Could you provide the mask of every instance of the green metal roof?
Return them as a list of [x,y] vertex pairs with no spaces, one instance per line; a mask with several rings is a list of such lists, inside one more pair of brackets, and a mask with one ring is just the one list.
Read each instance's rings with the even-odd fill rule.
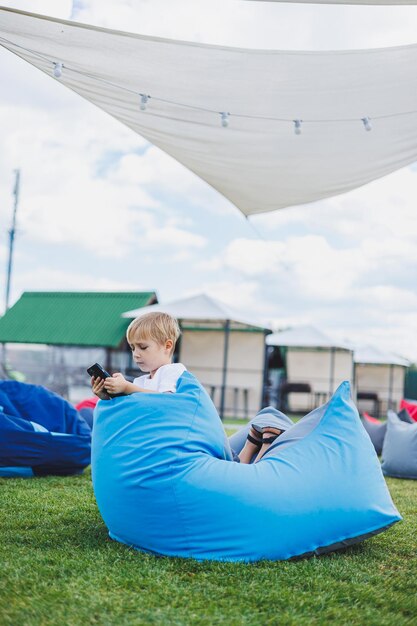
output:
[[157,301],[156,292],[25,292],[0,320],[0,343],[36,343],[58,345],[118,347],[131,320],[122,318],[121,314],[126,311],[145,306]]

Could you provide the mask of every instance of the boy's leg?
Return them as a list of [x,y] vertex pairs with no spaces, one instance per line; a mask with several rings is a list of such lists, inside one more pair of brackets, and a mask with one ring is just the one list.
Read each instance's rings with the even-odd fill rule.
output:
[[270,446],[275,440],[283,431],[279,429],[271,427],[266,427],[262,429],[263,438],[264,442],[254,462],[255,463],[259,461],[269,448]]
[[262,445],[262,437],[260,432],[251,427],[249,434],[244,446],[238,456],[239,456],[240,462],[245,464],[249,464],[254,456],[260,449]]

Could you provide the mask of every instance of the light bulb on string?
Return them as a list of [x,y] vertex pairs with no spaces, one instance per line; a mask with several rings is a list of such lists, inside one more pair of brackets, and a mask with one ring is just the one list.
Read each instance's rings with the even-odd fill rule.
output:
[[371,131],[372,129],[372,127],[371,122],[369,117],[365,117],[361,119],[364,125],[365,130],[367,131]]
[[221,121],[222,127],[228,127],[229,123],[229,119],[230,113],[226,112],[221,112]]
[[140,110],[144,111],[146,110],[149,97],[149,96],[144,94],[140,94],[141,98],[140,105]]
[[53,74],[55,78],[60,78],[62,75],[63,63],[61,62],[54,62],[54,67]]
[[[61,78],[64,68],[68,69],[62,62],[49,59],[39,52],[26,48],[23,46],[17,46],[20,48],[35,55],[39,58],[53,65],[53,76],[56,78]],[[172,101],[154,97],[156,101],[160,101],[175,105],[212,113],[212,109],[207,109],[201,106],[194,106],[190,104]],[[247,118],[263,120],[270,120],[280,122],[288,122],[292,120],[284,119],[276,117],[265,117],[257,115],[248,115],[233,113],[238,118]],[[377,119],[402,116],[417,113],[417,110],[400,111],[377,116]],[[330,120],[321,120],[315,119],[307,120],[307,122],[355,122],[355,118],[343,119],[334,118]],[[363,124],[364,128],[368,133],[374,128],[370,117],[366,116],[360,119]],[[293,119],[294,129],[294,133],[298,135],[302,134],[302,125],[304,121],[300,119]],[[140,98],[140,110],[145,111],[147,107],[148,100],[151,96],[144,94],[139,94]],[[221,125],[226,128],[229,124],[230,112],[219,112],[221,119]],[[111,85],[123,91],[136,94],[138,93],[122,85]],[[90,78],[94,79],[99,82],[111,84],[109,81],[101,79],[97,76],[90,75]],[[89,75],[83,72],[69,67],[72,73],[83,75]],[[7,42],[10,44],[14,42]],[[1,38],[4,41],[8,41]]]

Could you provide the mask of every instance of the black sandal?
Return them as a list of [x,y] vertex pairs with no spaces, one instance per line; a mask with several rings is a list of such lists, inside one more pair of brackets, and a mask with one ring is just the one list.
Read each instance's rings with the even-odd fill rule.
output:
[[257,439],[253,437],[252,436],[250,433],[248,433],[247,438],[248,441],[255,445],[260,447],[263,443],[263,439]]
[[272,444],[284,431],[281,430],[278,434],[271,433],[269,432],[264,434],[267,434],[272,435],[268,437],[268,436],[262,438],[262,444]]

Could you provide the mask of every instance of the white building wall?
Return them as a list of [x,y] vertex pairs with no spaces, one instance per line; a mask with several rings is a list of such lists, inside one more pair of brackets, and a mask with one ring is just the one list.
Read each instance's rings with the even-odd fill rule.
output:
[[[252,417],[261,408],[265,347],[265,340],[263,332],[247,332],[232,330],[229,336],[228,365],[225,404],[225,416],[245,417],[245,399],[246,397],[248,417]],[[190,330],[184,329],[181,340],[180,359],[186,366],[200,381],[212,396],[215,404],[219,410],[220,403],[223,368],[223,361],[225,333],[221,330]]]
[[[332,356],[331,349],[299,349],[288,347],[287,352],[287,379],[289,383],[306,383],[310,385],[312,394],[292,393],[288,396],[289,408],[293,411],[308,411],[325,402],[340,384],[346,380],[352,382],[353,372],[353,355],[350,351],[335,349]],[[334,361],[333,381],[331,379],[332,357]]]
[[[392,365],[385,364],[381,365],[371,364],[359,364],[357,363],[355,367],[356,388],[358,392],[369,392],[377,394],[380,402],[379,412],[382,417],[386,415],[388,408],[397,410],[401,399],[403,398],[406,367],[397,365]],[[358,402],[358,408],[362,411],[372,412],[374,409],[374,403],[364,400]],[[390,382],[392,376],[391,388],[392,386],[391,401],[391,406],[389,406]]]

